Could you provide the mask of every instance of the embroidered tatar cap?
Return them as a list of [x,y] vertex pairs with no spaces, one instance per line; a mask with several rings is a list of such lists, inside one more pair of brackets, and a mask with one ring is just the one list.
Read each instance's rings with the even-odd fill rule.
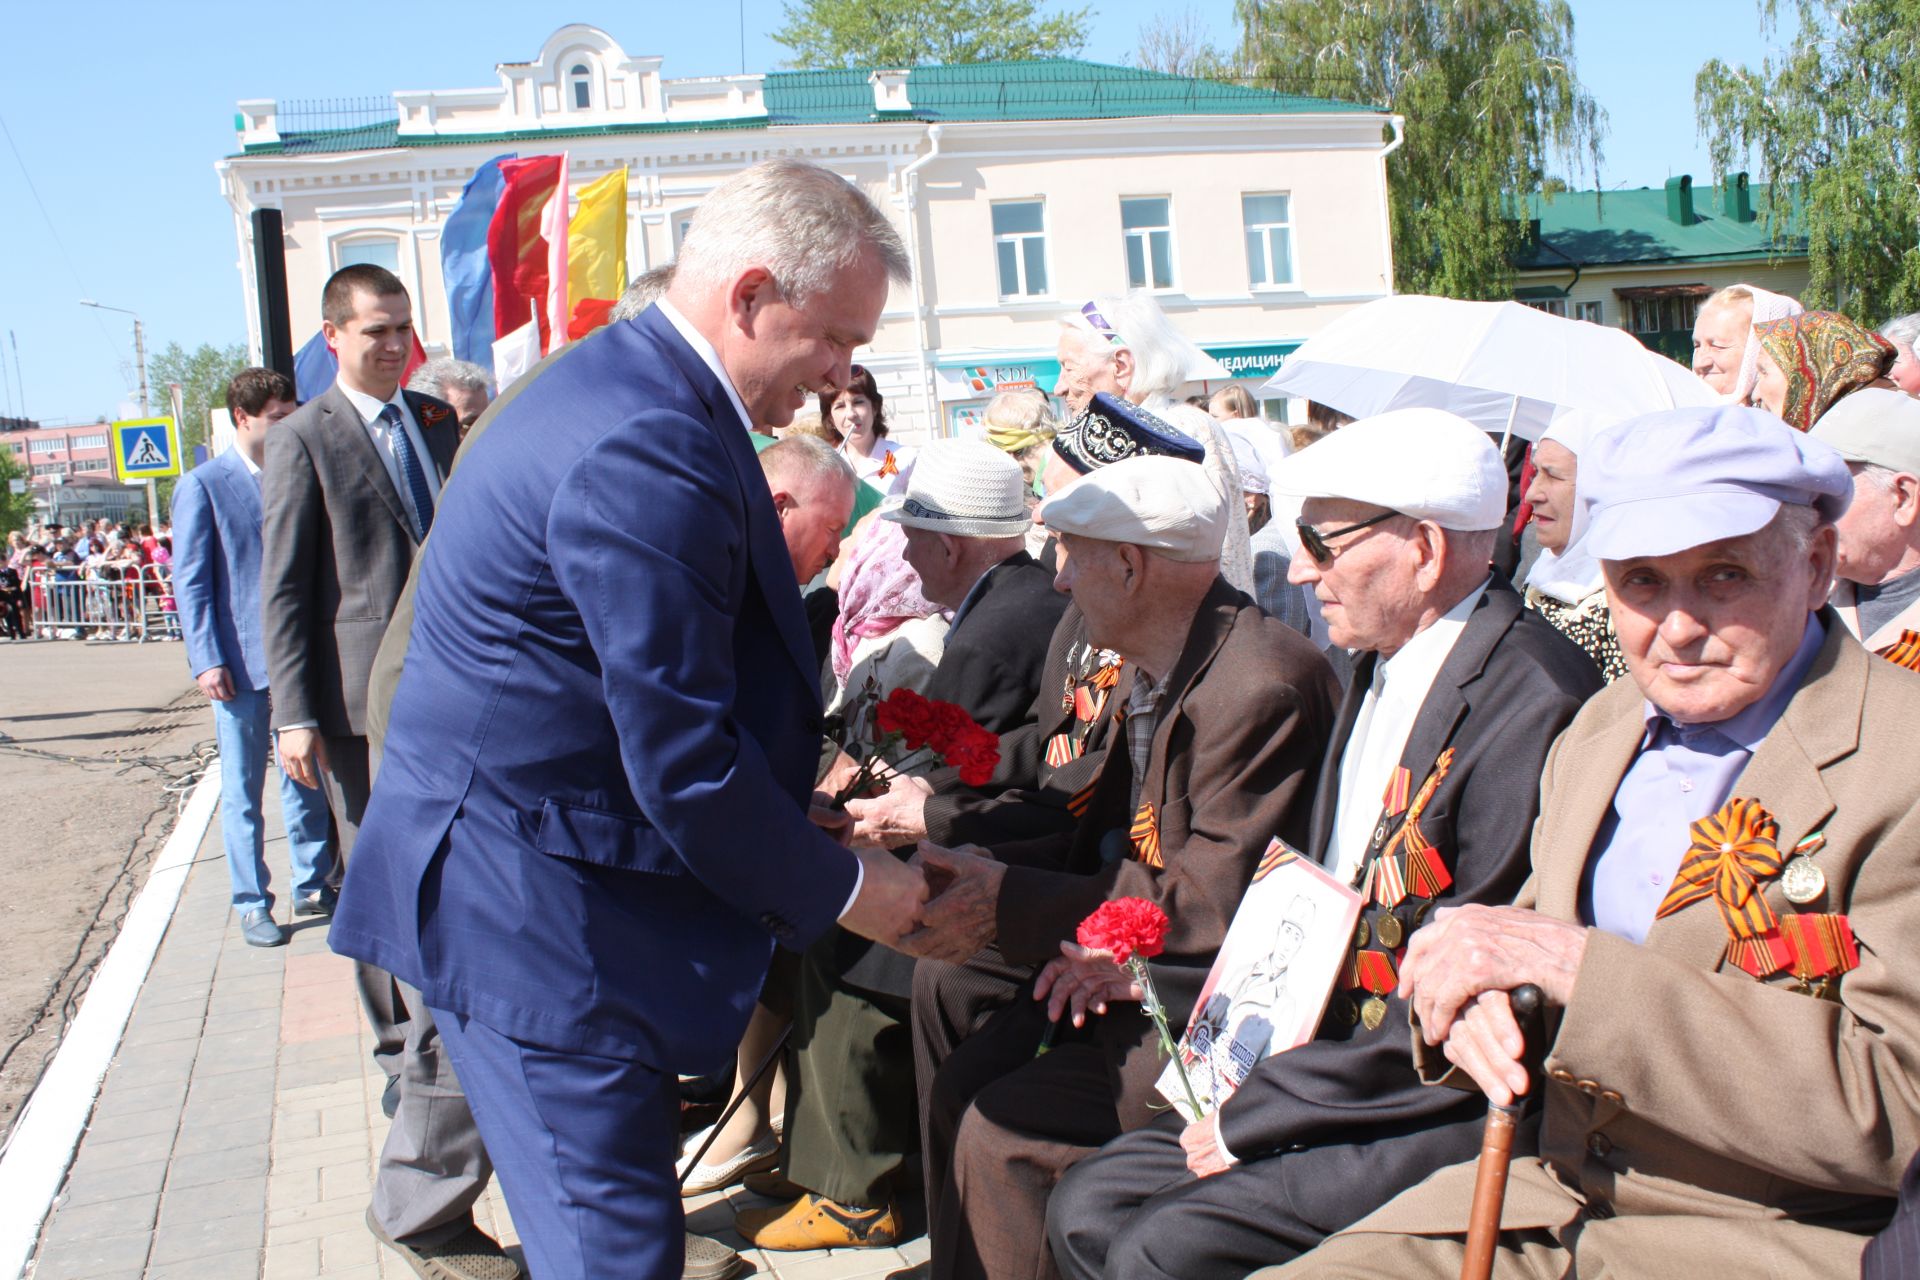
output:
[[1025,503],[1025,481],[1019,465],[1008,455],[981,440],[939,440],[921,448],[905,493],[888,499],[881,508],[881,517],[908,526],[963,537],[997,538],[1024,535],[1032,521]]
[[1053,447],[1056,453],[1082,475],[1125,459],[1142,455],[1174,457],[1197,463],[1205,457],[1203,445],[1159,417],[1131,403],[1100,393],[1093,396],[1087,408],[1056,436]]
[[1508,476],[1489,434],[1454,414],[1431,408],[1412,408],[1392,411],[1350,423],[1280,462],[1272,476],[1273,491],[1303,498],[1338,498],[1381,507],[1461,533],[1494,529],[1506,521]]
[[1870,387],[1857,390],[1839,400],[1813,427],[1811,437],[1832,447],[1846,461],[1880,466],[1899,473],[1920,476],[1920,401],[1897,390]]
[[1198,463],[1170,457],[1147,456],[1126,459],[1098,469],[1042,504],[1038,514],[1051,531],[1099,540],[1139,545],[1181,562],[1199,562],[1219,559],[1227,528],[1226,502]]
[[1845,462],[1834,449],[1761,410],[1740,406],[1705,406],[1664,411],[1626,420],[1594,433],[1579,459],[1575,496],[1584,516],[1586,547],[1599,559],[1616,560],[1672,554],[1709,543],[1752,533],[1767,525],[1784,505],[1813,506],[1827,521],[1839,518],[1851,500],[1852,480]]

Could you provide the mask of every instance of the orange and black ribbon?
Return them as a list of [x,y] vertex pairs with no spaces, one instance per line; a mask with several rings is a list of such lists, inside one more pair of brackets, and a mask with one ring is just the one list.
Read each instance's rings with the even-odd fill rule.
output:
[[[1375,862],[1369,877],[1369,890],[1375,902],[1384,907],[1395,907],[1411,893],[1432,899],[1454,883],[1442,857],[1420,829],[1421,818],[1450,769],[1455,752],[1450,747],[1442,752],[1435,765],[1408,804],[1405,799],[1408,770],[1398,768],[1385,800],[1389,818],[1403,810],[1406,816]],[[1403,809],[1393,807],[1397,796]]]
[[1661,919],[1705,897],[1713,897],[1734,943],[1753,943],[1777,932],[1778,922],[1759,889],[1759,882],[1779,875],[1784,861],[1777,845],[1778,823],[1758,802],[1734,797],[1715,814],[1691,824],[1692,844],[1682,861],[1673,884],[1655,915]]
[[1130,830],[1130,836],[1137,861],[1151,867],[1164,868],[1157,818],[1151,801],[1142,803]]
[[1377,996],[1384,996],[1398,985],[1395,957],[1376,950],[1362,948],[1354,953],[1343,975],[1344,986],[1349,989],[1364,989]]
[[877,478],[888,478],[898,475],[899,467],[896,454],[888,450],[877,473]]
[[1920,631],[1905,628],[1895,643],[1876,650],[1877,655],[1909,671],[1920,672]]
[[1798,914],[1781,920],[1781,932],[1792,950],[1791,968],[1795,976],[1804,982],[1839,976],[1857,967],[1860,961],[1858,947],[1848,918],[1841,914]]

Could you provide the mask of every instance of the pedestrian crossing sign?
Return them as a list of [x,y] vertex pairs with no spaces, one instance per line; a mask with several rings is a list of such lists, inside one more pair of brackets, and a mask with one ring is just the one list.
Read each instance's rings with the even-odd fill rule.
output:
[[181,475],[179,440],[176,423],[171,417],[114,422],[111,429],[116,474],[121,481],[136,481]]

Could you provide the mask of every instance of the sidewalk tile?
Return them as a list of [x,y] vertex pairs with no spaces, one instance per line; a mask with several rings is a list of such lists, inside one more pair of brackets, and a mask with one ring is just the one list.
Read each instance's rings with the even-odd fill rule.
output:
[[160,1224],[153,1235],[150,1264],[175,1263],[245,1250],[257,1257],[264,1235],[264,1221],[259,1213],[237,1215],[205,1221],[170,1225],[168,1212],[163,1208]]

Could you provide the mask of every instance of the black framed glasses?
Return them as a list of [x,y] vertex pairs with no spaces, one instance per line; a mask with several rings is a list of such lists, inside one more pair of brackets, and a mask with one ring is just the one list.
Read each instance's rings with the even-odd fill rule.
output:
[[1303,547],[1318,565],[1329,565],[1335,557],[1335,550],[1329,545],[1331,540],[1378,525],[1401,514],[1390,510],[1369,519],[1328,531],[1323,533],[1303,518],[1296,518],[1296,527]]

